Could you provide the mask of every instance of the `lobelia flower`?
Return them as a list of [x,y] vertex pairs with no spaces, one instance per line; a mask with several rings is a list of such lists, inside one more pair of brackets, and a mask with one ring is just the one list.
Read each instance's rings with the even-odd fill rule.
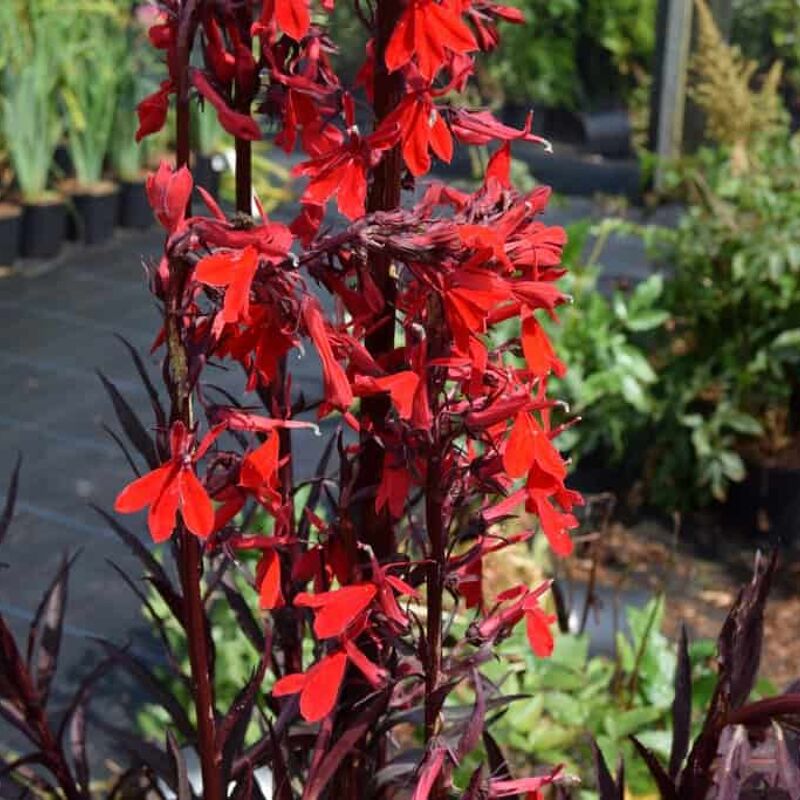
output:
[[251,284],[258,268],[258,253],[251,245],[240,251],[218,251],[201,259],[195,267],[193,277],[197,282],[212,286],[225,288],[224,303],[218,319],[222,325],[248,321],[250,304],[249,300]]
[[433,93],[426,86],[406,95],[392,112],[386,116],[381,124],[381,129],[389,130],[396,127],[399,132],[404,160],[410,172],[416,177],[424,175],[431,169],[430,149],[442,160],[449,164],[453,154],[453,143],[448,127],[433,101]]
[[176,524],[176,515],[179,510],[188,530],[200,538],[208,538],[214,527],[214,511],[209,495],[195,473],[195,463],[202,458],[211,442],[210,436],[195,450],[191,449],[192,437],[181,421],[173,423],[170,433],[171,459],[161,466],[128,484],[117,497],[114,506],[118,513],[133,513],[148,507],[148,527],[154,541],[163,542],[172,535]]
[[428,81],[432,81],[441,67],[446,64],[448,52],[462,54],[479,49],[471,30],[463,21],[458,0],[444,0],[440,3],[435,0],[409,0],[408,4],[392,34],[385,53],[386,67],[392,72],[406,65],[415,57],[420,74]]
[[336,196],[338,209],[347,218],[352,220],[364,215],[367,187],[367,172],[380,161],[384,152],[394,146],[398,139],[399,131],[395,128],[386,130],[380,129],[367,136],[360,136],[354,124],[354,109],[351,98],[345,97],[345,108],[347,135],[342,144],[329,148],[317,157],[295,166],[294,174],[308,176],[309,182],[300,201],[305,205],[324,206],[332,196]]
[[146,181],[146,191],[149,202],[160,224],[171,234],[183,227],[187,205],[190,198],[193,186],[192,175],[186,167],[174,170],[163,160],[157,171],[148,175]]

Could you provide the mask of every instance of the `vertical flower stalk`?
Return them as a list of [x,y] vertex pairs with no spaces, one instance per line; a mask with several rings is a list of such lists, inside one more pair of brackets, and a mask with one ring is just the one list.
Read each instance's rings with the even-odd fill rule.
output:
[[[372,37],[355,86],[344,86],[331,63],[332,40],[323,22],[333,3],[304,0],[161,0],[165,15],[150,30],[150,40],[166,54],[167,80],[139,105],[140,137],[162,127],[171,95],[177,95],[178,168],[163,166],[148,181],[149,200],[168,235],[162,263],[153,271],[152,289],[164,306],[165,377],[171,400],[169,431],[161,431],[160,463],[121,492],[115,507],[125,513],[147,508],[150,533],[157,543],[176,535],[205,797],[217,800],[230,781],[246,796],[254,768],[269,765],[285,798],[298,782],[310,796],[365,793],[390,755],[391,719],[422,706],[425,755],[414,768],[414,800],[442,800],[450,793],[456,761],[477,746],[491,684],[479,672],[499,642],[524,620],[533,652],[545,658],[552,649],[551,618],[539,605],[548,585],[520,586],[495,596],[482,585],[482,559],[543,533],[557,554],[568,555],[578,495],[565,487],[566,468],[554,440],[567,421],[547,392],[548,378],[564,370],[537,319],[566,300],[555,285],[565,233],[540,222],[549,192],[517,193],[510,181],[511,143],[541,144],[529,130],[506,127],[486,111],[456,105],[473,72],[473,53],[497,45],[499,21],[521,22],[518,12],[489,0],[379,0],[354,7]],[[246,601],[224,578],[222,597],[259,653],[251,681],[225,715],[217,716],[201,576],[205,557],[218,558],[254,592],[262,617],[250,618]],[[236,140],[236,215],[230,218],[206,195],[203,215],[190,212],[188,109],[195,98],[214,107],[221,124]],[[252,214],[251,142],[263,136],[252,107],[270,117],[277,147],[306,153],[294,173],[305,180],[296,217],[289,226]],[[496,143],[482,184],[467,194],[433,180],[404,205],[404,191],[425,178],[436,158],[449,162],[455,145],[484,145]],[[322,420],[338,414],[341,423],[316,473],[294,487],[293,459],[314,426],[309,411]],[[273,686],[262,710],[272,726],[264,738],[232,759],[230,739],[269,670]],[[208,366],[229,364],[244,376],[243,398],[222,397],[204,382]],[[310,349],[319,357],[320,381],[297,391],[287,367],[289,354]],[[474,719],[461,731],[448,714],[447,693],[466,682],[476,693]],[[443,637],[443,618],[455,614],[470,621],[453,645]],[[299,715],[313,730],[314,748],[298,748],[292,721]],[[494,796],[498,787],[479,769],[470,781],[473,795]],[[368,97],[369,131],[358,130],[355,111],[359,91]],[[203,65],[190,65],[188,56],[195,38],[202,49]],[[502,526],[513,519],[526,520],[522,533],[507,534]],[[408,776],[393,788],[408,790]],[[340,216],[327,216],[334,200]]]

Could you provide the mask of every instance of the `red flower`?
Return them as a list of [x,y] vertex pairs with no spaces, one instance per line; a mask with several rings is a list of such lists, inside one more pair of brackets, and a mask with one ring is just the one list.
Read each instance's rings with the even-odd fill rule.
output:
[[445,0],[441,3],[430,0],[411,0],[391,36],[386,51],[386,65],[390,72],[406,65],[415,55],[421,75],[430,82],[447,59],[447,51],[461,54],[478,49],[477,43],[471,31],[461,18],[460,7],[457,0]]
[[139,120],[139,126],[135,135],[137,143],[145,137],[161,130],[166,122],[169,106],[169,96],[172,91],[172,83],[169,79],[161,83],[160,88],[140,101],[137,107],[137,113]]
[[261,132],[259,126],[251,116],[235,111],[229,107],[226,101],[211,84],[203,72],[195,68],[192,72],[192,83],[199,92],[215,109],[221,126],[234,137],[246,140],[257,140],[261,138]]
[[528,367],[533,374],[538,377],[546,377],[551,371],[558,377],[562,377],[566,372],[566,367],[557,357],[549,340],[544,330],[533,314],[529,313],[523,316],[522,325],[522,342],[523,352]]
[[452,140],[448,127],[437,109],[430,92],[423,90],[407,95],[398,105],[395,110],[384,119],[381,127],[387,129],[394,127],[399,128],[403,157],[411,173],[418,177],[427,173],[431,166],[429,148],[442,160],[448,163],[452,160],[453,148]]
[[339,589],[316,594],[300,593],[295,599],[295,606],[306,607],[315,609],[314,633],[321,639],[344,635],[346,631],[370,605],[377,594],[377,588],[372,582],[345,586]]
[[294,173],[308,176],[310,180],[301,200],[305,204],[324,206],[330,197],[336,194],[339,211],[349,219],[355,219],[363,215],[367,191],[367,172],[379,162],[384,152],[394,146],[400,133],[396,128],[378,130],[363,138],[354,126],[354,110],[351,97],[345,100],[346,123],[348,127],[348,136],[341,145],[329,149],[314,159],[301,163],[294,168]]
[[344,676],[348,658],[345,652],[339,651],[322,659],[305,673],[296,673],[285,676],[277,681],[273,688],[273,696],[280,697],[300,693],[300,711],[304,719],[309,722],[317,722],[329,715],[335,706]]
[[303,318],[308,334],[314,343],[322,363],[324,389],[325,395],[325,406],[320,409],[320,415],[324,415],[331,408],[346,410],[353,403],[353,394],[346,373],[336,359],[327,332],[322,310],[317,301],[309,296],[303,300],[302,310]]
[[523,411],[518,413],[503,455],[505,471],[512,477],[519,477],[529,472],[533,464],[558,481],[563,481],[566,476],[566,468],[562,458],[552,443],[547,431],[538,423],[532,414]]
[[353,389],[355,396],[362,397],[385,392],[389,394],[400,418],[407,420],[412,417],[414,399],[420,380],[418,375],[414,371],[407,370],[390,375],[377,377],[357,375],[354,382]]
[[171,537],[175,527],[177,510],[180,511],[187,528],[198,537],[205,538],[212,532],[214,523],[214,511],[210,498],[194,472],[194,464],[203,454],[202,446],[193,454],[189,452],[190,436],[181,422],[175,422],[170,433],[171,458],[163,465],[132,482],[122,490],[116,499],[114,509],[120,513],[133,513],[149,506],[148,525],[152,538],[159,543]]
[[249,298],[251,284],[258,267],[258,252],[251,246],[247,246],[243,251],[219,251],[201,259],[195,267],[194,278],[198,282],[213,286],[226,288],[223,306],[220,316],[223,323],[234,323],[247,320],[249,316]]
[[534,592],[527,596],[522,605],[525,617],[527,638],[534,654],[541,658],[547,658],[551,656],[554,648],[554,639],[551,629],[552,624],[556,621],[556,616],[545,612],[539,604],[539,596]]
[[254,33],[259,33],[263,30],[270,30],[275,23],[286,34],[298,42],[307,34],[310,24],[310,14],[307,0],[264,0],[259,22],[254,25]]
[[175,171],[163,160],[157,171],[148,175],[146,183],[146,190],[149,202],[154,211],[159,222],[166,228],[169,233],[173,233],[183,225],[187,206],[192,191],[193,183],[191,174],[187,168],[183,167]]

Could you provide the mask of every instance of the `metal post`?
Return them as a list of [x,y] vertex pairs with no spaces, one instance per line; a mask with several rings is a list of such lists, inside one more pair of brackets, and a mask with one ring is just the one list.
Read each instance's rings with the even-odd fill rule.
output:
[[656,190],[662,186],[664,163],[680,155],[682,149],[688,65],[692,30],[693,0],[660,0],[657,19],[656,58],[654,73],[650,135],[652,150],[658,158],[654,182]]

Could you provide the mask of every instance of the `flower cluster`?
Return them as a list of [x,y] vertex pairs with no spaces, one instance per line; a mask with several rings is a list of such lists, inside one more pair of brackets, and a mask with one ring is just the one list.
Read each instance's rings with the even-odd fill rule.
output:
[[[549,191],[515,192],[510,179],[511,145],[543,144],[530,130],[509,128],[484,110],[468,110],[452,104],[473,74],[473,53],[497,46],[499,21],[521,22],[517,11],[487,0],[378,0],[370,14],[358,7],[373,36],[355,87],[344,87],[332,67],[332,38],[321,23],[333,0],[316,9],[304,0],[266,0],[243,16],[232,4],[164,0],[162,17],[149,33],[153,45],[165,52],[169,77],[139,107],[141,137],[163,127],[170,95],[195,93],[215,108],[223,127],[242,142],[262,137],[261,113],[271,122],[279,147],[306,154],[294,171],[306,180],[298,214],[289,226],[247,213],[230,218],[205,194],[205,215],[186,212],[193,185],[189,169],[163,166],[147,180],[150,202],[167,235],[163,259],[151,272],[152,291],[165,307],[165,323],[155,345],[165,348],[167,382],[176,405],[159,433],[162,464],[121,491],[115,508],[124,513],[148,507],[152,539],[163,542],[175,531],[202,539],[205,553],[259,554],[252,582],[266,616],[275,620],[274,699],[297,695],[304,720],[347,726],[346,712],[380,691],[392,713],[424,703],[428,746],[415,797],[435,796],[455,758],[437,734],[447,693],[462,681],[481,683],[474,673],[500,640],[524,619],[534,653],[550,655],[553,619],[539,604],[548,586],[520,587],[493,598],[481,578],[487,555],[522,544],[540,530],[558,555],[569,555],[579,495],[565,487],[566,466],[553,441],[562,428],[559,404],[547,395],[548,378],[565,372],[539,321],[568,299],[557,288],[565,231],[541,222]],[[435,181],[411,193],[436,158],[449,162],[458,146],[495,144],[482,184],[469,194]],[[312,477],[309,503],[297,509],[291,454],[325,417],[341,421],[321,474]],[[210,365],[238,364],[246,390],[264,402],[264,411],[221,402],[203,383]],[[321,396],[302,395],[288,376],[287,355],[312,348],[320,359]],[[475,797],[500,797],[543,786],[544,779],[488,781],[477,775]],[[443,627],[450,613],[468,617],[463,640],[445,647]],[[307,631],[317,642],[314,661],[305,664],[296,641]],[[359,97],[377,112],[366,134],[357,125]],[[203,66],[183,64],[195,36],[202,44]],[[269,518],[268,534],[249,526],[254,506]],[[408,204],[399,204],[401,187],[410,191]],[[339,466],[327,466],[335,449]]]

